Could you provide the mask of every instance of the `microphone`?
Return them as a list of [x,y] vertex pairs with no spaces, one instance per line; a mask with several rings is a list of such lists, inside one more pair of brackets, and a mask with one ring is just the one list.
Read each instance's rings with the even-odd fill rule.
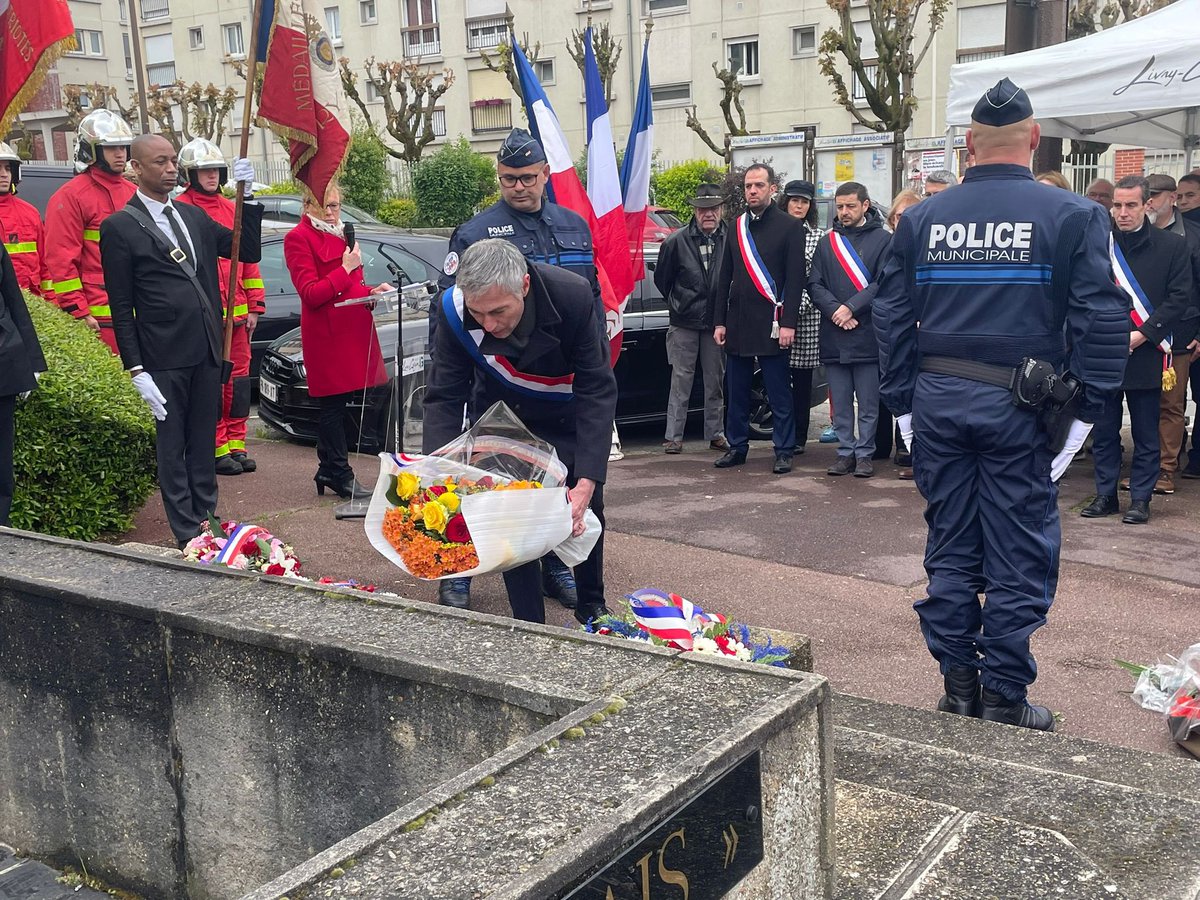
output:
[[354,225],[351,223],[346,223],[344,226],[344,233],[347,249],[353,250],[356,241]]

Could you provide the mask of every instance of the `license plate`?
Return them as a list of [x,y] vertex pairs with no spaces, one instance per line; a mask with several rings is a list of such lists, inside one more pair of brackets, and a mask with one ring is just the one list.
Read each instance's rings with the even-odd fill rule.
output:
[[270,402],[278,402],[278,385],[264,377],[260,377],[260,392],[261,396]]

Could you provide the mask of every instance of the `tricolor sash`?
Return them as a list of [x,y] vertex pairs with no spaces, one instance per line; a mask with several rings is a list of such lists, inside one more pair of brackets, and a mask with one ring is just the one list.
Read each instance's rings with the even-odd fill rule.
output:
[[759,293],[774,306],[774,315],[771,336],[777,338],[782,307],[782,301],[778,296],[775,283],[760,255],[749,229],[749,212],[738,217],[736,230],[738,247],[744,264],[751,281]]
[[694,636],[712,624],[725,622],[724,617],[718,614],[708,614],[690,601],[675,594],[655,589],[643,589],[628,595],[630,607],[638,626],[649,634],[668,642],[684,650],[692,649]]
[[860,258],[849,240],[839,232],[831,231],[829,235],[834,256],[856,290],[861,292],[869,285],[871,278],[870,272]]
[[[1115,282],[1129,298],[1131,306],[1130,316],[1136,328],[1141,328],[1154,312],[1154,307],[1135,277],[1119,246],[1110,239],[1110,246]],[[1162,386],[1165,391],[1175,388],[1176,378],[1173,367],[1172,336],[1168,335],[1157,345],[1163,354],[1163,367]]]
[[519,372],[505,356],[486,354],[481,351],[480,346],[486,334],[482,327],[468,330],[465,325],[463,295],[455,285],[444,292],[442,302],[446,320],[452,332],[478,366],[491,376],[512,390],[525,396],[553,402],[570,402],[573,398],[573,374],[561,376],[545,376]]
[[227,538],[224,546],[212,561],[219,564],[230,565],[239,554],[244,553],[250,545],[254,545],[261,536],[266,533],[262,527],[246,524],[237,524]]

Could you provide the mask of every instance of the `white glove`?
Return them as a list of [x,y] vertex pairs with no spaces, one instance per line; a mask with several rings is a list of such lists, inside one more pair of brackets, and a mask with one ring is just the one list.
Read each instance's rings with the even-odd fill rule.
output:
[[[18,395],[18,398],[23,401],[27,399],[31,396],[32,390],[23,392]],[[40,383],[40,379],[43,372],[34,371],[35,383]]]
[[909,413],[898,416],[895,421],[900,432],[901,437],[910,454],[913,449],[912,441],[913,437],[912,414]]
[[150,374],[143,371],[132,378],[132,383],[148,406],[156,419],[162,422],[167,416],[167,411],[165,407],[166,400],[157,387]]
[[1056,483],[1064,473],[1076,454],[1082,447],[1094,425],[1075,419],[1071,424],[1066,441],[1062,450],[1053,459],[1051,467],[1051,480]]
[[252,196],[253,192],[253,184],[255,180],[255,171],[253,165],[247,158],[240,157],[234,160],[232,171],[233,179],[238,182],[243,183],[243,196],[248,197]]

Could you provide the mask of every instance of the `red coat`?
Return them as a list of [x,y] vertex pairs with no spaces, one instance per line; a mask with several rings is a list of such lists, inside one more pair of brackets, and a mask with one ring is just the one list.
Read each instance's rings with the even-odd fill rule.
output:
[[[238,281],[234,303],[235,322],[243,322],[249,313],[262,314],[265,310],[265,288],[258,263],[239,262]],[[175,198],[176,202],[185,202],[204,210],[213,220],[232,230],[234,222],[235,203],[218,193],[208,194],[190,187]],[[219,282],[222,294],[222,306],[227,306],[226,299],[231,261],[221,256],[217,261]]]
[[305,215],[284,239],[284,256],[291,278],[301,298],[301,337],[309,394],[318,397],[351,392],[384,383],[387,378],[371,312],[365,305],[335,307],[336,302],[368,296],[370,287],[364,283],[362,268],[347,274],[341,264],[345,244],[342,238],[316,230]]
[[43,224],[37,209],[27,202],[11,194],[0,195],[0,235],[11,259],[20,287],[51,302],[55,302],[45,258],[45,245]]
[[136,185],[120,176],[92,166],[65,183],[50,199],[46,213],[46,264],[58,305],[78,319],[91,315],[101,322],[109,322],[111,318],[99,249],[99,224],[114,212],[123,208],[137,191]]

